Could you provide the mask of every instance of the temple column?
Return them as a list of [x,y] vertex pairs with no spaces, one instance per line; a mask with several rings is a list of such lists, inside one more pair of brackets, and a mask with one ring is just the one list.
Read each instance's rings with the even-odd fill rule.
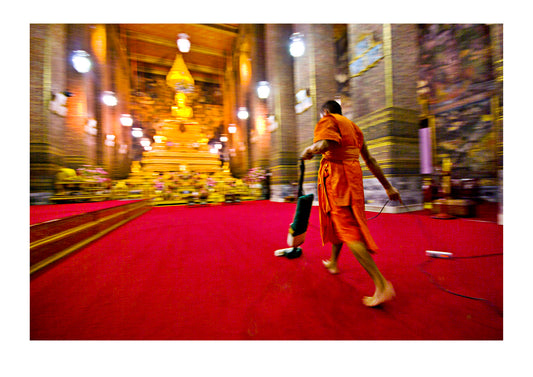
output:
[[56,172],[63,164],[63,148],[64,144],[63,135],[65,124],[65,116],[50,110],[50,105],[53,93],[60,93],[67,90],[66,65],[67,59],[64,46],[67,38],[67,29],[65,25],[41,25],[31,24],[30,29],[30,36],[31,40],[30,47],[31,62],[30,69],[30,94],[31,98],[30,115],[30,193],[45,192],[53,193],[54,189],[54,180]]
[[[335,52],[335,43],[333,25],[323,24],[299,24],[294,26],[294,31],[303,34],[306,48],[304,55],[294,59],[294,91],[297,98],[295,111],[296,115],[297,139],[297,149],[298,157],[306,147],[313,143],[314,128],[319,119],[319,109],[324,102],[335,98],[336,93],[335,70],[336,65]],[[303,191],[307,194],[314,193],[317,200],[317,174],[320,163],[320,158],[316,157],[306,163],[306,171]]]
[[293,59],[288,50],[288,42],[292,31],[292,25],[284,24],[267,24],[265,30],[266,64],[267,76],[272,88],[268,102],[269,114],[274,115],[277,126],[270,134],[270,146],[271,196],[272,201],[283,201],[285,197],[295,195],[295,186],[292,184],[297,182],[298,173],[297,168],[298,155],[297,150],[296,116],[294,110],[295,101],[293,86]]
[[264,24],[251,25],[250,33],[252,34],[251,43],[252,77],[250,91],[250,100],[251,106],[250,111],[250,115],[252,119],[252,127],[250,140],[251,158],[251,167],[260,167],[264,169],[269,169],[270,153],[270,134],[268,131],[267,117],[269,116],[267,99],[259,99],[257,92],[257,84],[262,81],[267,81],[266,72],[264,31],[266,26]]
[[[414,210],[423,208],[422,184],[420,171],[418,131],[420,110],[417,100],[418,56],[417,30],[416,25],[400,24],[348,24],[348,37],[350,61],[349,66],[351,99],[353,103],[354,121],[363,131],[370,153],[375,157],[391,184],[399,190],[406,205]],[[381,208],[388,198],[380,183],[363,164],[364,185],[367,208],[372,210]],[[403,211],[396,201],[388,205],[386,210],[390,212]]]
[[[76,169],[85,164],[93,164],[96,160],[92,160],[89,156],[96,157],[96,145],[95,136],[87,133],[85,129],[89,119],[94,119],[93,112],[93,103],[95,95],[93,87],[95,79],[95,75],[92,69],[87,73],[78,73],[70,63],[66,68],[67,81],[69,90],[73,95],[68,101],[68,112],[65,121],[65,128],[62,136],[63,140],[64,162],[65,167]],[[90,43],[90,33],[86,25],[68,25],[68,38],[65,45],[67,53],[77,50],[83,50],[88,51],[91,55]],[[91,56],[94,68],[94,58]]]

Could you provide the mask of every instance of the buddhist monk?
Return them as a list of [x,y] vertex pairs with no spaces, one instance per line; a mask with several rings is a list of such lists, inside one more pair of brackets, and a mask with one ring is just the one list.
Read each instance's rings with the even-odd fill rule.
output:
[[364,212],[365,206],[362,173],[359,161],[359,155],[363,158],[368,168],[383,186],[390,200],[397,200],[403,203],[397,189],[392,186],[384,175],[376,160],[370,155],[361,130],[351,121],[343,116],[340,104],[335,101],[328,101],[321,108],[321,118],[315,126],[313,144],[305,149],[300,158],[304,160],[312,159],[315,154],[323,154],[318,174],[318,189],[319,213],[322,243],[332,243],[331,259],[322,261],[324,265],[331,274],[339,273],[338,260],[343,243],[347,245],[358,261],[371,277],[375,285],[374,296],[364,296],[363,305],[373,307],[395,298],[395,292],[392,284],[384,278],[370,254],[377,251],[377,246],[368,229]]

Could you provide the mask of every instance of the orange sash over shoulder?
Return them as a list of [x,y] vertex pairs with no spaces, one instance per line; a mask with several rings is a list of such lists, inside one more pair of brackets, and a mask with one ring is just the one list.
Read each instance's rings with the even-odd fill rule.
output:
[[316,124],[313,143],[322,140],[331,140],[337,142],[339,147],[324,153],[320,165],[318,176],[318,192],[321,233],[323,244],[337,240],[331,219],[331,206],[350,207],[354,216],[359,229],[354,231],[360,231],[369,250],[377,252],[377,246],[369,232],[364,211],[364,192],[361,167],[359,161],[359,154],[364,142],[364,137],[362,132],[355,124],[345,117],[337,114],[327,114]]

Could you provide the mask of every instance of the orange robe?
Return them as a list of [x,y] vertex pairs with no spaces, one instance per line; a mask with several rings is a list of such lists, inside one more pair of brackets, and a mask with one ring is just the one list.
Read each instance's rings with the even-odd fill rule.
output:
[[322,140],[331,140],[338,143],[339,147],[324,153],[320,165],[318,176],[318,188],[319,210],[322,241],[324,245],[329,242],[336,244],[353,241],[359,241],[364,242],[370,252],[374,252],[378,249],[368,229],[365,213],[364,193],[361,167],[359,161],[359,154],[364,142],[364,136],[358,126],[342,115],[334,114],[327,114],[316,124],[313,143]]

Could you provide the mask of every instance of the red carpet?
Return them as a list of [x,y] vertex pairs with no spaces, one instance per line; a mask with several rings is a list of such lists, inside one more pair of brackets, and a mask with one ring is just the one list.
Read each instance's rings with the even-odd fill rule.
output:
[[[381,250],[374,258],[386,278],[392,281],[397,293],[397,299],[377,309],[365,308],[361,302],[362,295],[372,294],[372,282],[353,257],[344,249],[340,261],[341,274],[332,276],[322,267],[321,260],[329,256],[329,246],[322,247],[319,234],[317,207],[313,208],[302,257],[292,260],[274,256],[274,250],[286,247],[287,230],[295,209],[294,204],[260,201],[210,207],[157,207],[66,259],[53,268],[32,278],[30,285],[30,339],[69,340],[503,340],[503,228],[493,223],[464,220],[436,220],[426,216],[410,214],[382,214],[368,224]],[[430,259],[425,256],[425,249],[453,252],[456,257],[491,256],[448,260]],[[461,297],[439,289],[436,284],[459,294],[489,300],[483,301]]]

